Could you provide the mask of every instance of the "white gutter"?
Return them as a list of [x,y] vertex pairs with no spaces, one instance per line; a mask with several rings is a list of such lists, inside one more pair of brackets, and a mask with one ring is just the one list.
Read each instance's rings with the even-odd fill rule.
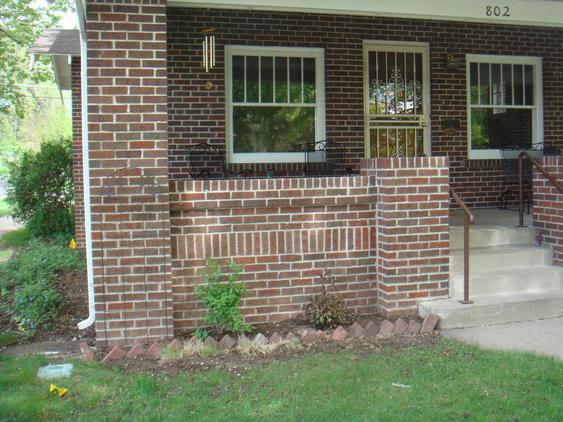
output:
[[93,265],[92,242],[91,215],[90,188],[90,181],[88,129],[88,94],[87,71],[87,39],[84,8],[82,0],[75,0],[80,36],[81,60],[81,101],[83,172],[85,242],[86,251],[87,269],[88,303],[89,314],[88,318],[78,323],[78,329],[85,329],[91,326],[95,321],[95,305],[94,286]]

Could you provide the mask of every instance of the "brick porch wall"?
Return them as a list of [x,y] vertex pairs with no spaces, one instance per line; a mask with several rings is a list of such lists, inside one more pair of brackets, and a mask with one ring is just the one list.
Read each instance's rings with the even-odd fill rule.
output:
[[72,143],[74,195],[75,199],[75,208],[74,212],[75,224],[75,240],[77,244],[77,248],[84,252],[85,248],[84,209],[83,159],[82,146],[82,115],[81,92],[81,66],[80,57],[73,57],[71,64],[71,84],[72,118],[72,133],[73,139]]
[[[540,173],[534,168],[534,179],[533,184],[535,205],[533,209],[533,216],[534,226],[537,230],[542,242],[552,247],[554,255],[554,265],[563,266],[563,195]],[[556,157],[543,157],[541,161],[545,169],[561,183],[563,183],[563,156]]]
[[[450,156],[452,185],[470,206],[495,206],[504,178],[499,160],[467,160],[466,70],[465,53],[538,56],[543,58],[544,101],[544,129],[545,143],[563,145],[563,104],[560,100],[563,96],[563,50],[561,46],[562,29],[374,17],[210,9],[170,8],[168,15],[169,126],[171,179],[185,178],[187,168],[185,149],[187,145],[202,142],[225,145],[224,45],[238,45],[320,47],[325,49],[326,97],[326,138],[348,145],[347,154],[357,171],[364,152],[363,60],[362,41],[369,40],[425,42],[430,44],[432,122],[431,131],[432,155]],[[207,75],[201,67],[201,30],[208,27],[217,27],[217,67]],[[448,53],[460,62],[454,70],[445,69],[445,61]],[[449,119],[459,119],[460,129],[443,129],[442,124]],[[277,164],[275,170],[280,176],[288,172],[284,164]],[[205,86],[209,80],[215,87],[209,91]],[[255,168],[262,175],[268,166]]]
[[166,2],[162,0],[90,0],[87,5],[89,134],[91,178],[92,224],[97,341],[104,343],[130,343],[136,339],[150,340],[163,338],[172,335],[172,320],[168,181],[166,36]]
[[441,158],[413,159],[364,160],[362,175],[347,177],[262,179],[216,181],[172,181],[170,186],[171,196],[172,253],[175,331],[180,332],[200,326],[205,311],[194,295],[195,286],[199,284],[208,258],[217,258],[224,264],[231,259],[244,265],[242,276],[249,290],[242,306],[248,322],[259,323],[284,319],[302,312],[310,296],[322,290],[320,275],[329,269],[336,279],[336,290],[349,306],[364,314],[380,312],[386,315],[403,315],[415,313],[418,299],[448,295],[448,180],[447,159]]
[[371,176],[377,188],[377,252],[378,256],[377,273],[378,307],[383,315],[393,316],[416,313],[418,301],[447,297],[449,288],[449,166],[448,159],[444,157],[431,157],[427,158],[398,158],[367,160],[363,163],[362,173]]

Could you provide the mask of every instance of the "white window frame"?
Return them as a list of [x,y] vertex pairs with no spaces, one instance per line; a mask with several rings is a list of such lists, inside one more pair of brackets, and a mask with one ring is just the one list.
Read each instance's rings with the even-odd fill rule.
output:
[[525,65],[530,65],[534,66],[534,106],[525,105],[513,106],[509,105],[505,106],[493,105],[475,105],[472,107],[481,108],[499,108],[528,109],[532,110],[532,144],[536,144],[543,145],[543,86],[542,57],[522,56],[490,55],[472,54],[466,54],[466,91],[467,113],[467,141],[468,155],[469,159],[500,159],[502,158],[500,149],[472,149],[471,128],[472,117],[470,69],[470,64],[475,63],[508,64]]
[[[241,46],[225,46],[225,75],[226,107],[227,158],[229,163],[261,163],[304,162],[304,153],[300,152],[290,153],[234,153],[233,140],[233,116],[232,85],[232,76],[231,65],[233,56],[293,57],[310,58],[315,58],[316,87],[315,116],[315,142],[319,142],[325,139],[325,92],[324,59],[324,49],[320,48]],[[303,105],[299,103],[276,103],[272,105],[293,107]],[[245,103],[249,104],[260,104],[258,103]],[[307,103],[308,107],[313,103]]]

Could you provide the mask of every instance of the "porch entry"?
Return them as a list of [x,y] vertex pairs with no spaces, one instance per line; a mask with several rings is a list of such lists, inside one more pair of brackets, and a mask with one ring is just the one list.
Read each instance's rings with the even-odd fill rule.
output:
[[392,157],[412,157],[430,153],[429,142],[429,112],[430,108],[429,81],[429,62],[428,45],[419,43],[390,43],[370,41],[364,43],[364,87],[366,156],[371,158]]

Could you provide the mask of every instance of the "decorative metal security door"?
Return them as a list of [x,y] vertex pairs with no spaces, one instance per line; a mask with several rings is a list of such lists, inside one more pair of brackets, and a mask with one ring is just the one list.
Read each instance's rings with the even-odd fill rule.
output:
[[373,158],[380,157],[409,157],[420,156],[429,152],[428,143],[429,139],[428,116],[429,107],[428,72],[428,51],[426,46],[401,44],[397,45],[374,43],[364,43],[364,64],[366,120],[366,155]]

